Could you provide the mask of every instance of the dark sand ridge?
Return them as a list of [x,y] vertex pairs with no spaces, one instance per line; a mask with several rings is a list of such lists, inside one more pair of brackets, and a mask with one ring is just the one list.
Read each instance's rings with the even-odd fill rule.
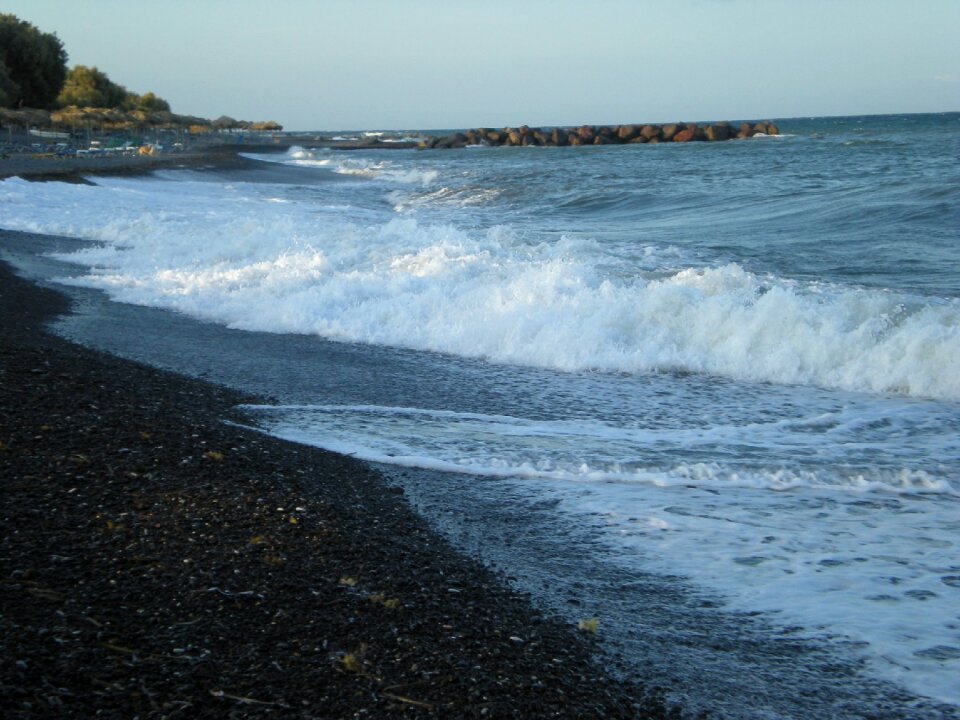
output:
[[83,182],[84,176],[141,174],[164,168],[204,167],[208,166],[229,167],[249,162],[238,155],[238,151],[248,152],[279,151],[285,150],[286,146],[259,146],[209,145],[179,152],[140,156],[136,155],[61,157],[55,157],[31,153],[15,153],[0,159],[0,179],[15,176],[36,180],[54,180],[70,182]]
[[245,396],[76,346],[43,331],[44,322],[70,309],[66,297],[19,279],[0,263],[0,525],[0,689],[5,717],[377,717],[594,718],[665,717],[661,704],[644,687],[612,679],[596,660],[597,644],[573,627],[574,618],[545,618],[482,566],[450,549],[371,468],[350,458],[277,440],[221,422]]
[[34,180],[54,180],[70,182],[84,182],[84,176],[142,174],[165,168],[200,168],[214,166],[225,168],[242,166],[253,162],[242,157],[237,153],[280,153],[295,145],[332,148],[343,150],[385,149],[392,150],[410,149],[417,146],[412,142],[381,143],[374,141],[341,141],[317,140],[310,137],[287,136],[267,144],[235,144],[197,143],[189,149],[173,152],[164,152],[154,155],[95,155],[58,157],[42,153],[12,153],[5,157],[0,157],[0,179],[16,176]]

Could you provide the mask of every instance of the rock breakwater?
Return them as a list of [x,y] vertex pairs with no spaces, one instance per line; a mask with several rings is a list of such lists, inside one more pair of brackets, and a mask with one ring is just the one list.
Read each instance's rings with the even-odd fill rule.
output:
[[577,127],[532,128],[524,125],[516,128],[507,127],[502,129],[478,128],[425,139],[418,146],[423,149],[451,149],[475,145],[498,146],[570,146],[635,144],[671,142],[721,141],[748,138],[757,135],[778,135],[780,129],[771,121],[761,121],[756,123],[744,122],[737,125],[727,122],[720,122],[705,124],[687,123],[602,125],[584,125]]

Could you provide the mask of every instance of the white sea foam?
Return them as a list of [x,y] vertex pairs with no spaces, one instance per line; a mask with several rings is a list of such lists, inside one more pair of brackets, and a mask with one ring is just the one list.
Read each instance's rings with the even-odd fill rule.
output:
[[391,183],[428,185],[436,181],[438,174],[437,170],[406,167],[388,160],[372,160],[366,157],[348,156],[341,154],[334,154],[327,148],[309,149],[298,146],[291,146],[285,154],[256,154],[247,156],[261,161],[306,167],[324,167],[336,173],[381,180]]
[[[949,472],[910,466],[909,454],[919,452],[935,457],[960,459],[960,441],[950,419],[927,407],[861,405],[822,417],[785,421],[681,428],[615,424],[596,420],[531,420],[517,417],[427,409],[355,405],[342,406],[310,405],[248,406],[276,433],[374,462],[479,475],[571,481],[715,488],[719,490],[746,488],[782,491],[800,488],[862,493],[874,492],[960,495]],[[711,455],[741,460],[678,463],[676,458]],[[913,430],[935,423],[943,424],[943,432],[924,435]],[[795,457],[807,455],[818,459],[802,467],[788,467]],[[651,401],[651,416],[659,412]],[[869,476],[862,468],[870,462]],[[875,423],[879,429],[863,428]]]
[[404,218],[361,225],[306,205],[277,204],[275,191],[198,182],[185,193],[183,183],[111,179],[96,187],[52,183],[30,184],[14,179],[0,185],[4,227],[102,240],[103,246],[65,255],[61,259],[91,268],[72,283],[102,288],[117,300],[168,308],[243,329],[315,334],[338,340],[391,345],[570,371],[589,369],[630,373],[671,370],[713,374],[743,380],[808,385],[946,399],[960,399],[960,300],[912,297],[893,292],[799,282],[751,273],[736,264],[682,270],[663,277],[638,273],[635,259],[619,259],[600,244],[577,240],[533,244],[505,225],[476,231]]

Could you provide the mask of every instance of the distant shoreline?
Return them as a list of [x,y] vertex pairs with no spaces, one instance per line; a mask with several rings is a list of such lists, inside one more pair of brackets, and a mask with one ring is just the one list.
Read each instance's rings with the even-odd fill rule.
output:
[[94,155],[59,157],[37,152],[16,152],[0,158],[0,180],[15,176],[34,181],[59,181],[81,183],[89,176],[145,174],[161,168],[229,168],[240,167],[252,161],[242,158],[242,153],[281,153],[300,145],[312,147],[345,150],[378,149],[410,149],[418,147],[416,142],[388,142],[317,140],[313,135],[277,137],[273,143],[243,144],[205,144],[186,149],[150,155]]
[[272,146],[210,145],[182,151],[152,155],[81,156],[71,157],[49,157],[36,153],[14,153],[0,160],[0,179],[17,176],[27,180],[38,181],[54,180],[68,182],[83,183],[88,176],[145,174],[158,169],[167,168],[233,167],[249,162],[240,156],[240,152],[284,151],[286,146]]

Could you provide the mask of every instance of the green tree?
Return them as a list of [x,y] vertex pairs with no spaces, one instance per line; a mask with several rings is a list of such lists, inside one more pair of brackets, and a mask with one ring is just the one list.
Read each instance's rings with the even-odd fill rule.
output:
[[107,75],[96,67],[77,65],[70,69],[62,89],[57,99],[57,104],[61,107],[71,106],[85,107],[116,108],[124,110],[141,110],[147,112],[170,111],[169,103],[151,92],[140,95],[129,91],[123,86],[111,81]]
[[5,64],[0,61],[0,107],[9,107],[13,105],[14,99],[18,93],[19,89],[9,76],[9,72]]
[[116,108],[121,106],[126,100],[129,94],[126,88],[111,81],[108,76],[97,68],[78,65],[70,69],[62,89],[57,97],[57,104],[62,107],[73,105],[83,107]]
[[170,106],[168,102],[151,92],[147,92],[141,96],[135,96],[134,109],[141,110],[145,112],[160,112],[158,111],[170,112]]
[[20,20],[12,14],[0,14],[0,103],[10,107],[21,107],[52,108],[66,77],[67,54],[56,34],[43,33],[30,23]]

